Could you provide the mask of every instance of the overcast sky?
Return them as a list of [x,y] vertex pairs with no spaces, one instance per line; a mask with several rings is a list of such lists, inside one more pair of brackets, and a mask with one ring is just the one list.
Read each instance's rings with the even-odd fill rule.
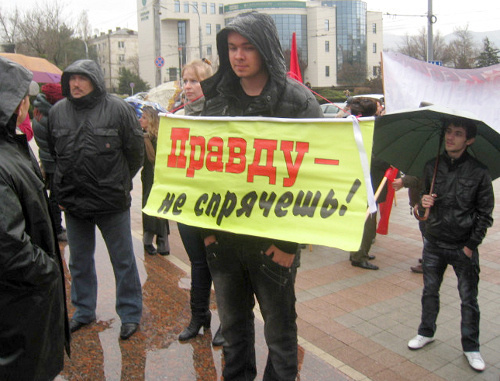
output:
[[[83,10],[87,10],[93,31],[97,30],[105,32],[109,29],[114,29],[119,26],[137,30],[137,23],[136,0],[25,0],[19,1],[9,0],[5,1],[1,0],[0,9],[10,9],[17,5],[20,10],[25,10],[36,4],[51,4],[57,1],[65,8],[65,16],[69,21],[76,20]],[[500,2],[496,0],[475,0],[471,1],[451,0],[433,0],[433,14],[437,17],[437,21],[434,25],[434,32],[438,31],[443,35],[453,33],[455,28],[469,25],[469,30],[476,32],[486,32],[500,29]],[[384,13],[384,33],[404,35],[405,34],[417,34],[420,28],[427,27],[427,18],[421,16],[426,16],[428,9],[428,0],[366,0],[368,10],[379,11]],[[387,13],[400,16],[393,16],[385,15]],[[234,2],[244,2],[239,0]]]

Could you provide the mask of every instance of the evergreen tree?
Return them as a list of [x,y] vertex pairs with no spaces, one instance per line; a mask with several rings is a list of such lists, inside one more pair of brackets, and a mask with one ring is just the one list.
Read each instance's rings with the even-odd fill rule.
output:
[[120,68],[119,82],[118,93],[123,94],[131,94],[132,90],[129,83],[134,83],[133,93],[144,92],[149,90],[150,88],[149,84],[142,79],[141,79],[139,75],[126,68]]
[[500,50],[496,48],[494,44],[492,44],[489,40],[487,36],[483,41],[483,50],[480,54],[476,59],[476,67],[480,68],[495,65],[500,63],[500,59],[499,56]]

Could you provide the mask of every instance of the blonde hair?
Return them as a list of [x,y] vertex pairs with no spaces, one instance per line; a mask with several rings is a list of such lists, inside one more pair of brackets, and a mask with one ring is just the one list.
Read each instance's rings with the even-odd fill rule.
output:
[[152,107],[148,106],[144,106],[142,109],[142,113],[146,115],[148,118],[148,128],[147,130],[150,137],[158,138],[159,123],[159,120],[158,111],[156,110]]
[[200,59],[196,59],[184,65],[181,74],[182,78],[186,69],[192,69],[195,74],[197,80],[200,82],[212,76],[213,75],[213,71],[210,60],[204,58]]

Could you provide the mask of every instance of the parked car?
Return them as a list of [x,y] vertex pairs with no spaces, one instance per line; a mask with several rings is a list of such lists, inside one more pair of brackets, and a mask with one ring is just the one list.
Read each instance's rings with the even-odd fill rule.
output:
[[325,117],[332,118],[336,117],[337,113],[342,109],[344,109],[345,105],[344,103],[325,103],[320,106],[323,112]]

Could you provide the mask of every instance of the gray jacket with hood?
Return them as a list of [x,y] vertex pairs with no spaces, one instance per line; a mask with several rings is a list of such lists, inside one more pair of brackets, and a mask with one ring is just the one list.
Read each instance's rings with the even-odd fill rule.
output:
[[53,380],[63,368],[65,345],[69,355],[69,329],[67,315],[62,262],[50,214],[42,176],[35,157],[30,149],[25,134],[16,134],[17,107],[26,95],[33,73],[0,56],[0,280],[0,381]]
[[[298,82],[287,77],[286,64],[273,20],[269,15],[255,12],[248,12],[237,17],[217,35],[217,46],[220,65],[217,72],[211,77],[201,83],[205,99],[205,105],[202,115],[211,116],[254,116],[296,118],[322,118],[323,114],[317,101],[310,91]],[[239,79],[232,69],[230,64],[227,38],[230,31],[236,32],[244,37],[257,48],[269,75],[269,79],[260,96],[252,97],[251,103],[242,102],[239,95],[242,91]],[[273,243],[280,249],[288,253],[296,253],[298,249],[298,243],[281,241],[255,237],[264,250]],[[211,231],[204,231],[205,236],[215,233]],[[231,233],[219,232],[215,235],[227,234]]]
[[[49,145],[56,162],[54,181],[59,203],[70,213],[81,218],[86,218],[98,214],[116,213],[128,209],[131,204],[132,179],[142,166],[144,151],[143,134],[134,109],[123,100],[106,92],[104,82],[103,74],[97,63],[91,60],[79,60],[67,67],[63,73],[61,81],[63,95],[67,98],[60,101],[51,108],[49,115]],[[69,80],[72,74],[81,74],[89,78],[95,89],[88,95],[75,99],[70,95]]]

